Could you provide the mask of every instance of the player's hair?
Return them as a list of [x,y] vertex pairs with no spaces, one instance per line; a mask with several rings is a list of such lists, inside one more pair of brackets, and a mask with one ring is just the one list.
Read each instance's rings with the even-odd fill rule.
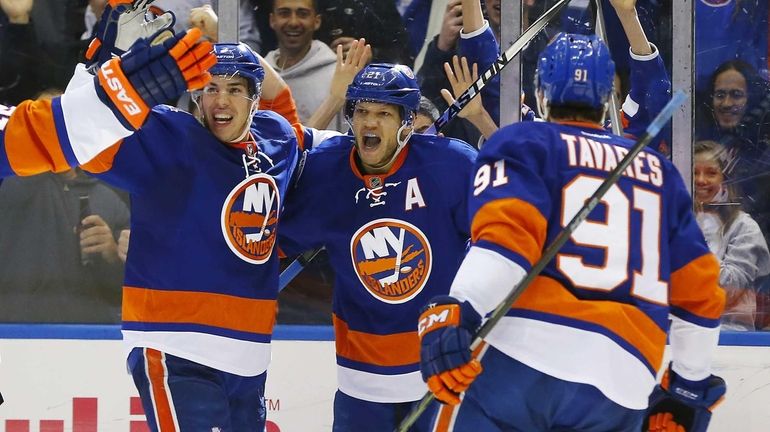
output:
[[605,108],[596,108],[583,105],[568,104],[566,105],[551,105],[548,112],[550,117],[557,120],[565,120],[584,121],[592,123],[602,123],[605,116]]

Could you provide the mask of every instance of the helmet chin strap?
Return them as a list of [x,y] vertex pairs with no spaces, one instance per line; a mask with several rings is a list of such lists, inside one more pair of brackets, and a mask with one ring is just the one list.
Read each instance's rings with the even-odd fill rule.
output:
[[259,98],[258,96],[253,99],[247,120],[243,131],[237,139],[229,141],[232,143],[237,143],[241,142],[245,139],[248,134],[250,130],[250,126],[254,115],[258,108],[259,102]]
[[548,121],[549,110],[547,105],[547,101],[545,97],[539,89],[536,93],[536,98],[538,115],[544,120]]
[[396,135],[397,142],[397,146],[391,158],[386,163],[374,168],[379,168],[383,167],[388,166],[395,160],[401,151],[409,140],[413,133],[413,129],[409,131],[404,139],[402,141],[401,136],[405,129],[410,126],[410,122],[404,120],[401,125],[397,131],[397,137]]

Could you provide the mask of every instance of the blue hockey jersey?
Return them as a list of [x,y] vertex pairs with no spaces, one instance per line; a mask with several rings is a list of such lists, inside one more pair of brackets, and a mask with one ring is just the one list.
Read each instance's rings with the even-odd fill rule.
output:
[[278,277],[278,258],[274,248],[277,227],[288,183],[298,159],[297,142],[294,131],[287,121],[273,112],[259,110],[252,120],[251,133],[256,143],[256,159],[249,160],[244,149],[222,144],[190,114],[165,106],[154,108],[145,126],[110,151],[103,153],[87,167],[104,180],[131,193],[131,244],[126,263],[123,297],[123,337],[128,350],[134,347],[149,347],[221,370],[244,376],[254,376],[266,371],[270,358],[270,341],[275,320]]
[[[633,409],[644,409],[662,361],[670,313],[686,324],[690,342],[674,354],[682,361],[699,364],[716,345],[719,321],[724,304],[724,293],[718,285],[719,264],[709,251],[692,214],[691,199],[677,170],[665,157],[652,150],[644,150],[637,157],[542,272],[514,303],[513,307],[485,339],[492,346],[535,369],[564,380],[591,384],[618,404]],[[492,136],[478,156],[470,206],[473,245],[519,267],[527,272],[603,181],[606,176],[628,152],[633,143],[589,124],[522,123],[505,127]],[[461,267],[451,293],[461,299],[473,299],[485,314],[501,301],[516,281],[497,281],[484,286],[473,286],[479,275],[489,273],[487,261],[477,261],[474,268]]]
[[357,166],[352,136],[346,135],[331,138],[307,154],[304,168],[291,195],[280,223],[279,242],[282,250],[290,255],[325,245],[336,274],[334,285],[333,306],[337,356],[339,389],[347,395],[372,402],[404,402],[418,400],[426,390],[419,371],[419,342],[415,324],[421,308],[433,296],[446,293],[463,256],[469,236],[466,191],[470,184],[470,174],[476,151],[464,142],[440,137],[414,134],[401,152],[388,173],[380,175],[364,175]]

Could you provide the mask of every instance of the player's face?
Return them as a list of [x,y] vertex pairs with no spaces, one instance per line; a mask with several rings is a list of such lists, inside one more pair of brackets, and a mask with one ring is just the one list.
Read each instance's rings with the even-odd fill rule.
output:
[[728,70],[723,72],[716,78],[712,98],[714,113],[717,122],[720,127],[728,129],[738,126],[746,110],[746,106],[748,99],[746,79],[741,73],[735,70]]
[[232,142],[240,138],[246,128],[249,121],[253,100],[248,88],[248,82],[245,78],[238,76],[229,77],[217,75],[213,77],[210,83],[203,89],[200,104],[205,123],[210,131],[222,142]]
[[387,172],[392,158],[398,146],[397,134],[401,124],[400,111],[399,106],[375,102],[357,102],[352,119],[352,124],[357,152],[366,173],[378,173]]
[[301,50],[310,46],[312,41],[314,32],[319,29],[321,22],[321,16],[316,14],[312,0],[275,0],[273,10],[270,15],[270,26],[275,32],[280,48],[287,50]]
[[695,198],[697,202],[706,203],[712,202],[717,193],[721,190],[721,186],[724,179],[722,171],[716,158],[711,152],[701,152],[694,155],[694,174]]

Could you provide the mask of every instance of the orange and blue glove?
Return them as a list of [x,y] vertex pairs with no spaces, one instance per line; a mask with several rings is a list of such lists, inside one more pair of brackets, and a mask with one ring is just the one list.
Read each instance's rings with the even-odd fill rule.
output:
[[726,390],[726,384],[722,378],[714,375],[699,381],[690,381],[678,375],[669,366],[659,385],[655,387],[650,397],[646,423],[643,430],[653,432],[706,432],[714,408],[723,400]]
[[217,61],[210,42],[200,41],[201,33],[199,29],[193,29],[175,36],[158,45],[150,46],[147,40],[141,39],[127,52],[120,57],[112,59],[100,67],[96,78],[96,91],[102,101],[107,105],[126,128],[135,130],[141,127],[154,106],[176,99],[186,91],[202,88],[212,79],[208,71]]
[[87,69],[92,70],[97,68],[114,57],[122,55],[135,43],[141,39],[147,39],[154,45],[174,35],[172,28],[175,22],[175,15],[170,11],[157,16],[149,11],[149,4],[154,0],[109,0],[99,20],[94,28],[93,37],[85,54]]
[[482,366],[471,351],[473,337],[481,322],[481,317],[467,301],[462,303],[450,296],[437,296],[423,310],[419,319],[418,332],[421,341],[420,364],[422,377],[438,401],[454,406],[460,402],[460,394],[465,391],[482,371]]

